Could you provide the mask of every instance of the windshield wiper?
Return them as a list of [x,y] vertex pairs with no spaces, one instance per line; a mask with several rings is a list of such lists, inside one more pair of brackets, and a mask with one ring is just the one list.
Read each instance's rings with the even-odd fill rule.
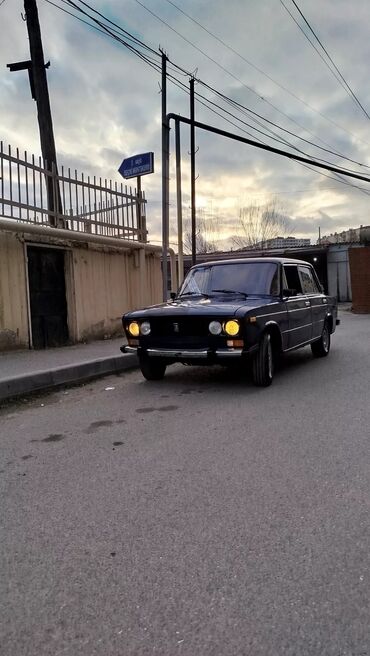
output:
[[246,299],[248,296],[249,295],[245,292],[237,290],[223,289],[213,289],[210,291],[215,292],[216,292],[228,294],[234,294],[243,295]]
[[209,298],[209,295],[205,293],[193,291],[188,291],[190,292],[183,293],[178,296],[178,298],[181,298],[185,296],[201,296],[207,298]]

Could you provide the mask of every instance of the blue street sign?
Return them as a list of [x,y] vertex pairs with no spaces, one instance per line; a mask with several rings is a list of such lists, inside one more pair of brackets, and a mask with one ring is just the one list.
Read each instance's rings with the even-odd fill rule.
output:
[[154,172],[154,152],[148,152],[124,159],[118,170],[121,175],[125,178],[130,178],[139,176],[149,174]]

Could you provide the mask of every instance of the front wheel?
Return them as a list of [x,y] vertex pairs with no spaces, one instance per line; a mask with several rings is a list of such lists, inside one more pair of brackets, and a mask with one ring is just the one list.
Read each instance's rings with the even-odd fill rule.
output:
[[166,365],[163,361],[159,360],[151,360],[148,358],[140,358],[139,363],[141,372],[145,379],[150,381],[163,379],[166,369]]
[[329,353],[331,340],[329,327],[327,321],[325,321],[322,334],[319,340],[315,341],[311,345],[312,354],[316,357],[326,357]]
[[261,340],[258,351],[254,358],[252,371],[254,384],[258,386],[266,387],[272,384],[274,372],[274,365],[273,350],[271,341],[271,337],[269,333],[265,333]]

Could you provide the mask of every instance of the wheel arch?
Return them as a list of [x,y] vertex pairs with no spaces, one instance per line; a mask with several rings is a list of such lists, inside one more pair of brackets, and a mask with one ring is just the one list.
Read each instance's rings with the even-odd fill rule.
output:
[[263,332],[263,334],[267,333],[270,334],[273,349],[276,353],[280,353],[282,350],[282,338],[280,329],[278,325],[275,321],[268,321],[265,325]]
[[328,325],[329,331],[330,333],[334,333],[333,332],[334,325],[333,318],[332,314],[327,314],[325,319]]

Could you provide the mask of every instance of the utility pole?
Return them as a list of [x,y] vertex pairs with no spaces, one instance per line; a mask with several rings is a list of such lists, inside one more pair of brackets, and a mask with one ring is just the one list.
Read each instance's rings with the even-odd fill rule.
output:
[[192,253],[192,265],[196,265],[196,218],[195,195],[195,127],[194,122],[195,118],[194,103],[194,85],[195,81],[193,76],[190,80],[190,146],[191,168],[191,231]]
[[167,283],[168,273],[168,257],[169,235],[169,123],[167,117],[167,55],[162,51],[162,117],[162,256],[163,278],[163,301],[167,301],[168,295]]
[[27,69],[30,81],[32,97],[36,101],[42,154],[46,169],[51,173],[46,175],[46,182],[49,216],[49,221],[54,227],[57,223],[57,214],[62,214],[62,206],[59,187],[56,180],[57,172],[57,161],[47,80],[46,71],[51,62],[45,64],[41,36],[36,0],[24,0],[24,6],[29,40],[31,60],[8,65],[9,71],[23,70]]

